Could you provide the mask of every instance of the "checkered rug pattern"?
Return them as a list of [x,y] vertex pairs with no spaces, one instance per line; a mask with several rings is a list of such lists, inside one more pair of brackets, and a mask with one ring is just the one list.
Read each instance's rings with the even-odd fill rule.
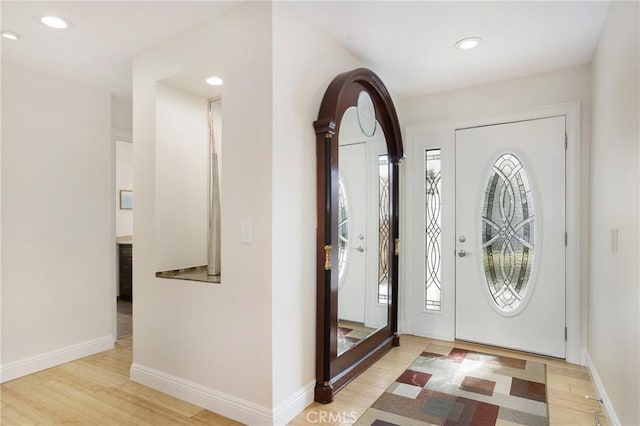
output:
[[362,339],[358,337],[353,337],[349,334],[353,332],[353,329],[345,327],[338,327],[338,353],[341,353],[346,350],[353,346],[362,340]]
[[428,425],[444,425],[448,426],[463,425],[548,425],[548,411],[546,401],[546,365],[541,363],[454,348],[447,348],[431,344],[361,417],[356,424],[381,426]]

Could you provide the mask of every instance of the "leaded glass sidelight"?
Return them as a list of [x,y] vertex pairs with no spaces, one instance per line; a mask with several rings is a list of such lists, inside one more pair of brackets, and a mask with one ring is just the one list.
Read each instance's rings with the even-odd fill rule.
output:
[[338,260],[339,282],[341,282],[344,275],[348,253],[349,231],[349,214],[344,185],[342,179],[339,179],[338,204],[339,207],[338,212]]
[[384,304],[388,303],[389,297],[389,250],[390,215],[389,194],[389,166],[388,155],[378,155],[379,192],[378,190],[379,200],[379,216],[378,257],[378,303]]
[[425,163],[426,167],[425,180],[425,282],[425,309],[435,311],[441,310],[441,193],[441,149],[433,149],[425,151]]
[[482,242],[484,271],[490,293],[498,308],[504,312],[511,312],[517,309],[526,295],[530,280],[534,251],[534,228],[535,222],[533,197],[528,177],[520,161],[515,155],[506,153],[500,156],[492,167],[485,193],[482,220]]

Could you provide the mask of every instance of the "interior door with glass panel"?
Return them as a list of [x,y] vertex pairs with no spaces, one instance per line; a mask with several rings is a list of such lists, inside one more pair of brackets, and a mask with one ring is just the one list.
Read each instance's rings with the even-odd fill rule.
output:
[[559,357],[565,357],[565,116],[457,130],[455,135],[456,169],[456,338],[481,343]]

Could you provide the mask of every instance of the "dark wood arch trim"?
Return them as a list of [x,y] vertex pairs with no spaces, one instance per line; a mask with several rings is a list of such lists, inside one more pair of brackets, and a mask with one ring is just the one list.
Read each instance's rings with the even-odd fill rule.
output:
[[356,105],[359,92],[365,89],[372,98],[376,113],[376,118],[383,128],[387,142],[389,155],[392,162],[397,163],[404,159],[404,154],[400,127],[397,116],[396,110],[391,97],[386,87],[380,78],[371,70],[364,68],[359,68],[354,70],[340,74],[330,83],[323,98],[317,121],[313,123],[317,134],[322,134],[328,123],[333,122],[333,129],[339,128],[343,113],[350,107]]
[[[324,95],[317,120],[314,124],[316,135],[317,163],[317,309],[316,375],[315,400],[324,403],[331,402],[335,393],[372,364],[393,346],[400,345],[397,333],[398,298],[398,246],[399,224],[398,220],[399,206],[399,163],[404,157],[401,133],[396,111],[388,90],[376,74],[364,67],[338,75],[330,84]],[[385,136],[390,163],[390,231],[389,240],[390,256],[389,263],[391,282],[391,301],[388,311],[387,325],[339,357],[337,356],[338,292],[338,269],[330,266],[338,263],[338,252],[330,248],[338,247],[337,225],[338,221],[337,201],[338,195],[338,179],[339,149],[338,132],[343,114],[348,108],[357,104],[358,94],[364,90],[371,96],[378,121]]]

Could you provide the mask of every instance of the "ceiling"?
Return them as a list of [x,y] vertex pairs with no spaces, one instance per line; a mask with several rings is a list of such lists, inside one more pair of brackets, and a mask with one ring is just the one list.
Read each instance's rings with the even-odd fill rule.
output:
[[[590,62],[608,7],[608,2],[588,1],[556,2],[539,1],[527,2],[427,2],[297,1],[288,3],[313,24],[331,35],[380,76],[394,93],[401,97],[408,97],[525,76]],[[53,2],[1,1],[2,29],[20,33],[21,39],[15,42],[2,40],[2,60],[106,90],[123,99],[131,100],[131,58],[135,53],[168,37],[172,34],[192,27],[234,6],[238,2],[198,1],[153,2],[85,1]],[[71,20],[72,28],[66,31],[51,30],[40,24],[37,17],[43,14],[56,14]],[[482,37],[483,42],[476,50],[462,51],[454,48],[455,41],[468,36]]]
[[[317,24],[341,43],[379,75],[390,89],[402,98],[516,78],[588,63],[594,51],[608,8],[608,2],[592,1],[477,1],[355,2],[297,2],[292,5],[302,14]],[[475,50],[463,51],[453,47],[458,40],[473,36],[482,38],[483,42]]]
[[171,76],[160,81],[160,83],[174,87],[208,99],[213,99],[222,96],[222,86],[214,86],[204,83],[207,78],[213,76],[222,76],[221,67],[217,61],[212,61],[201,64],[176,75]]
[[[132,81],[131,70],[131,57],[136,53],[176,33],[190,28],[213,17],[234,6],[234,2],[150,1],[76,1],[58,2],[4,1],[0,4],[2,29],[18,33],[22,37],[17,41],[2,40],[2,60],[109,91],[123,100],[131,100]],[[44,14],[59,15],[71,21],[72,27],[65,31],[49,29],[41,24],[37,18]]]

